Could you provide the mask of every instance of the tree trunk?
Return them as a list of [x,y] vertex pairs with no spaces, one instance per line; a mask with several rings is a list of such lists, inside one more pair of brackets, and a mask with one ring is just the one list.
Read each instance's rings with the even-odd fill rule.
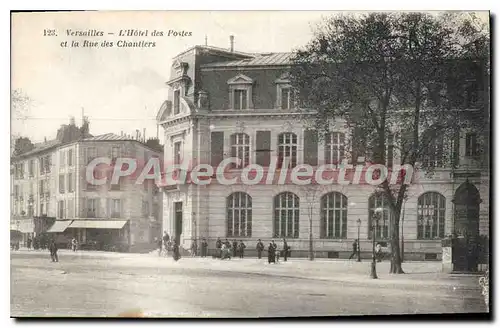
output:
[[391,260],[390,273],[399,274],[403,274],[404,272],[402,268],[401,254],[400,249],[399,234],[399,230],[400,212],[395,215],[394,221],[391,242]]

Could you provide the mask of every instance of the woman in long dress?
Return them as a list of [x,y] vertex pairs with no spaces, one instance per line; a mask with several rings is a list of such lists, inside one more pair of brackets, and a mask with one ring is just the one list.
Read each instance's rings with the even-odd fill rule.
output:
[[268,247],[268,263],[275,263],[275,251],[276,251],[272,243],[270,243]]

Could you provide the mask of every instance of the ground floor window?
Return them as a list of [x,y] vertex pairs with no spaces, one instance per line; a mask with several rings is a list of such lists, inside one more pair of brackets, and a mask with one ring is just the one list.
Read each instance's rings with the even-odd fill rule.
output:
[[274,237],[285,238],[299,238],[299,197],[291,192],[283,192],[274,197]]

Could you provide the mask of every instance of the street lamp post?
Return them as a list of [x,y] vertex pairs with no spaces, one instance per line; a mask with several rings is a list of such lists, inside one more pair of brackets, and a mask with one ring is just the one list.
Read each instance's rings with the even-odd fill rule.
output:
[[361,221],[358,217],[357,224],[357,243],[357,262],[361,262],[360,251],[360,229]]
[[384,210],[381,208],[375,208],[373,216],[373,220],[376,224],[372,224],[372,259],[370,277],[373,279],[378,279],[377,273],[376,270],[376,254],[375,250],[376,238],[376,234],[378,230],[378,225],[380,218],[380,213]]

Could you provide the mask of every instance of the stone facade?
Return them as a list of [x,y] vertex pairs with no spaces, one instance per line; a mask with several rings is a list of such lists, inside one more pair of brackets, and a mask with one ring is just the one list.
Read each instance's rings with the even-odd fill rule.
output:
[[[286,72],[289,67],[287,62],[269,60],[264,64],[258,54],[255,58],[210,47],[194,47],[175,58],[173,66],[183,67],[184,71],[172,68],[169,85],[168,98],[158,113],[158,122],[164,129],[164,157],[166,172],[177,156],[192,164],[214,164],[214,153],[221,152],[222,159],[234,156],[232,152],[232,135],[245,133],[249,138],[249,164],[259,164],[259,131],[269,132],[268,146],[272,155],[277,155],[280,133],[292,133],[297,137],[296,150],[297,164],[307,163],[311,144],[306,142],[306,131],[307,123],[301,111],[281,107],[282,85],[286,85]],[[312,226],[313,247],[317,257],[348,257],[352,250],[352,241],[358,237],[358,220],[360,220],[359,233],[362,257],[370,257],[372,244],[370,234],[369,199],[376,189],[372,185],[336,184],[326,186],[306,187],[292,184],[276,185],[220,185],[214,180],[208,185],[187,184],[175,186],[164,185],[162,189],[163,203],[163,229],[173,236],[179,237],[182,247],[189,248],[193,239],[208,238],[210,252],[214,250],[216,238],[243,240],[247,245],[247,254],[254,255],[257,238],[265,242],[281,239],[275,236],[275,197],[284,192],[290,192],[298,196],[298,236],[287,237],[287,241],[292,250],[292,256],[308,256],[310,228]],[[467,182],[475,186],[479,192],[482,201],[479,206],[479,234],[489,236],[489,171],[485,157],[479,158],[466,156],[466,131],[461,131],[458,152],[459,162],[457,167],[436,168],[431,176],[420,171],[415,173],[415,182],[410,186],[400,226],[400,235],[404,240],[404,256],[406,260],[441,260],[441,238],[454,232],[455,205],[453,200],[460,185]],[[335,191],[345,196],[348,202],[344,204],[347,218],[345,232],[342,236],[325,237],[325,233],[321,231],[321,206],[322,196]],[[433,238],[418,236],[419,198],[430,192],[435,193],[436,197],[444,197],[443,206],[439,215],[445,224]],[[228,197],[237,192],[248,194],[251,198],[251,231],[245,236],[228,236]],[[317,157],[316,166],[325,162],[325,142],[321,140],[313,145]],[[241,90],[248,90],[239,100],[232,100],[232,83],[241,83]],[[350,132],[342,120],[336,120],[335,132],[342,132],[349,140]],[[233,104],[246,101],[247,107],[236,109]],[[180,89],[183,96],[178,99],[173,91]],[[393,164],[398,164],[399,154],[395,151]],[[214,144],[215,133],[218,133],[218,144]],[[203,61],[204,56],[210,56],[209,63]],[[380,237],[377,241],[387,241],[389,238]],[[242,170],[235,169],[232,173],[237,174]],[[253,60],[259,64],[249,65]]]
[[[141,142],[124,137],[109,134],[104,136],[90,137],[72,142],[61,143],[45,149],[14,158],[13,162],[11,203],[13,216],[32,217],[45,216],[65,220],[104,219],[122,219],[128,222],[121,234],[121,241],[127,243],[131,250],[149,249],[153,248],[155,238],[161,236],[161,198],[158,194],[157,188],[152,181],[145,185],[137,185],[133,179],[121,178],[119,187],[107,185],[99,186],[90,186],[86,181],[85,172],[89,159],[99,157],[130,157],[138,160],[139,165],[143,165],[150,157],[161,157],[160,153],[149,148]],[[74,236],[84,245],[87,241],[87,228],[67,229],[67,238]],[[44,167],[42,158],[50,158],[50,164]],[[31,175],[29,167],[31,162],[35,166]],[[21,168],[25,168],[23,174],[15,172]]]

